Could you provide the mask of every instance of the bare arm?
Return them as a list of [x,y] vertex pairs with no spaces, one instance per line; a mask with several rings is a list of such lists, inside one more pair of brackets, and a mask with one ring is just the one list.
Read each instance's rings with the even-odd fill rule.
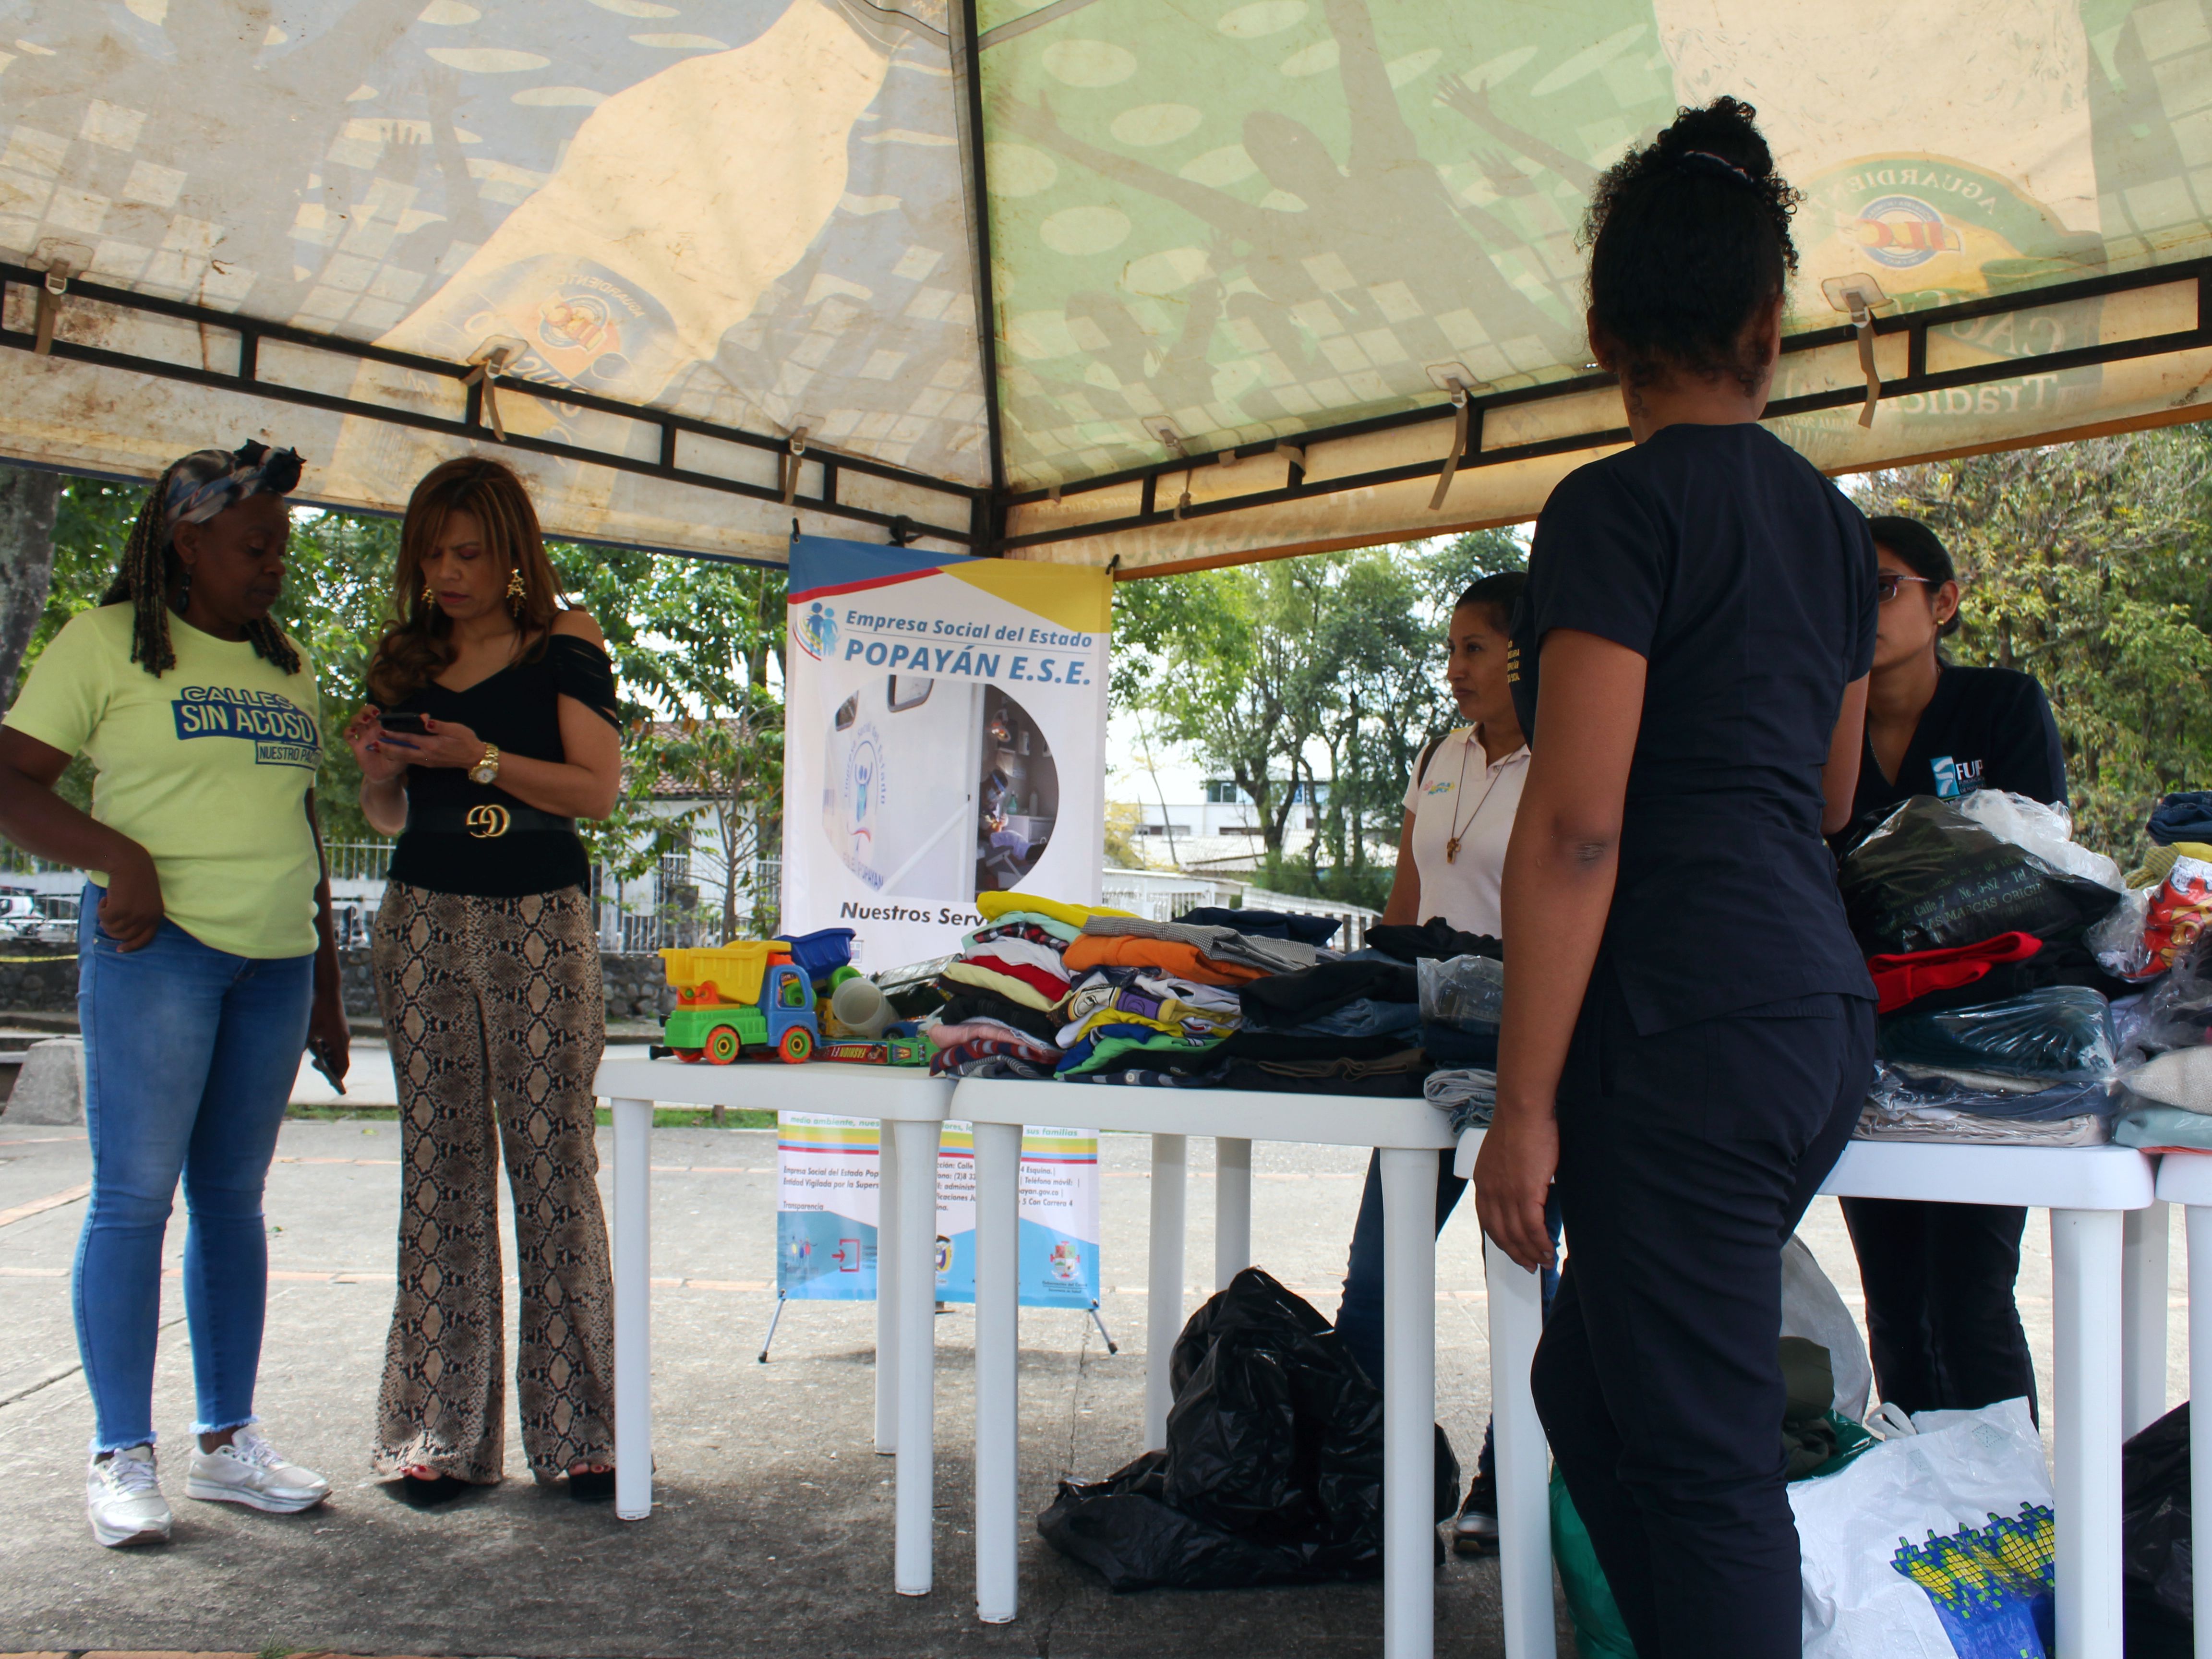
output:
[[1382,925],[1419,925],[1420,883],[1412,847],[1415,817],[1410,811],[1404,813],[1395,875],[1382,918]]
[[1601,944],[1614,890],[1626,788],[1641,720],[1647,665],[1643,656],[1597,635],[1563,629],[1547,634],[1541,646],[1537,743],[1506,857],[1502,894],[1505,939],[1541,941],[1540,949],[1508,949],[1497,1108],[1474,1171],[1479,1213],[1485,1232],[1522,1267],[1533,1268],[1554,1258],[1542,1212],[1558,1159],[1555,1094]]
[[1821,770],[1824,805],[1820,832],[1832,836],[1850,823],[1864,744],[1863,738],[1869,681],[1863,675],[1845,688],[1827,759]]
[[72,757],[11,727],[0,726],[0,836],[35,856],[109,874],[110,885],[97,910],[100,927],[126,950],[135,950],[151,941],[165,914],[159,879],[151,857],[140,844],[101,823],[58,796],[52,787]]

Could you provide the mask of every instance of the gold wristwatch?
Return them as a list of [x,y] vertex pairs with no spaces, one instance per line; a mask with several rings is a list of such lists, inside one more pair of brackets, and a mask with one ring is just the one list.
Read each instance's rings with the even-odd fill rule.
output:
[[487,743],[483,758],[467,773],[471,780],[481,785],[489,785],[495,782],[500,769],[501,752],[495,745]]

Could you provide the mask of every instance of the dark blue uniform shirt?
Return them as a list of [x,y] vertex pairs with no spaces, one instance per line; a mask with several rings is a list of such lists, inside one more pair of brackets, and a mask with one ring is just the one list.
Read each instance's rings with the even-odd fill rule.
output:
[[1600,960],[1616,973],[1638,1030],[1648,1034],[1749,1008],[1822,994],[1875,995],[1836,890],[1833,861],[1821,837],[1822,775],[1845,686],[1871,669],[1876,621],[1875,550],[1863,515],[1808,461],[1762,427],[1670,425],[1638,446],[1577,469],[1555,488],[1539,520],[1508,668],[1523,728],[1541,753],[1535,710],[1538,655],[1544,635],[1561,628],[1599,635],[1644,656],[1649,665],[1642,718],[1626,791],[1616,886]]
[[1997,667],[1974,668],[1945,665],[1893,781],[1884,777],[1869,746],[1863,750],[1850,838],[1859,839],[1896,805],[1914,794],[1954,799],[1984,787],[2003,790],[2048,804],[2063,803],[2067,798],[2061,741],[2047,699],[2039,683],[2029,674]]

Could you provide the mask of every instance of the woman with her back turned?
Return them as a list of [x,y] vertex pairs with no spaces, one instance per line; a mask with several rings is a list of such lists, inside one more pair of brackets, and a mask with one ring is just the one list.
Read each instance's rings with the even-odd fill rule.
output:
[[1484,1230],[1523,1268],[1552,1260],[1543,1203],[1555,1185],[1571,1249],[1533,1370],[1535,1400],[1558,1462],[1642,1659],[1778,1659],[1800,1652],[1800,1565],[1778,1431],[1786,1395],[1778,1360],[1782,1247],[1847,1140],[1872,1073],[1874,989],[1844,918],[1823,836],[1850,818],[1875,632],[1875,553],[1863,515],[1808,463],[1759,425],[1778,356],[1796,195],[1777,174],[1747,106],[1725,97],[1678,120],[1601,179],[1590,208],[1589,337],[1599,363],[1619,380],[1634,446],[1576,471],[1554,490],[1536,527],[1513,670],[1533,755],[1502,884],[1504,937],[1550,945],[1508,954],[1496,1115],[1474,1176]]

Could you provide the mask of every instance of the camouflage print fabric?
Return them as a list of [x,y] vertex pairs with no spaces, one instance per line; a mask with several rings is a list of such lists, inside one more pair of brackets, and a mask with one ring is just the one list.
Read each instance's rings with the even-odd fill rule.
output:
[[499,1480],[504,1466],[504,1322],[496,1182],[502,1152],[515,1206],[520,1309],[517,1382],[525,1454],[532,1474],[550,1480],[580,1462],[612,1462],[612,1307],[607,1237],[598,1189],[593,1078],[605,1043],[605,1014],[599,952],[586,897],[576,889],[514,898],[455,896],[392,883],[376,921],[372,955],[400,1102],[403,1170],[397,1296],[380,1395],[374,1467],[384,1474],[421,1465],[473,1483]]

